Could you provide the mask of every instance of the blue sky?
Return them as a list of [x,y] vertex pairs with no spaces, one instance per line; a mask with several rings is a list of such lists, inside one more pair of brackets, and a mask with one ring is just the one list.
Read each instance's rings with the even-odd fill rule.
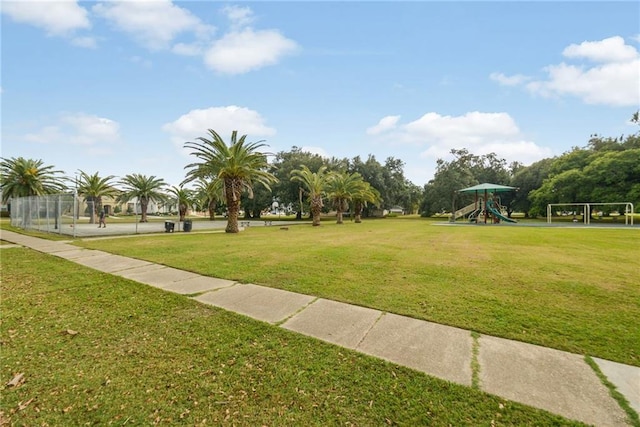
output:
[[527,164],[586,144],[590,135],[619,136],[637,131],[628,121],[640,103],[640,2],[316,2],[108,1],[2,1],[1,55],[2,157],[38,158],[71,176],[79,170],[120,177],[132,173],[155,175],[176,186],[184,177],[184,166],[195,160],[182,146],[212,128],[227,139],[234,128],[253,141],[265,139],[269,152],[289,151],[293,145],[329,157],[375,156],[382,164],[389,155],[405,161],[405,175],[420,187],[433,177],[436,159],[448,157],[451,148],[466,148],[477,155],[492,152],[505,159]]

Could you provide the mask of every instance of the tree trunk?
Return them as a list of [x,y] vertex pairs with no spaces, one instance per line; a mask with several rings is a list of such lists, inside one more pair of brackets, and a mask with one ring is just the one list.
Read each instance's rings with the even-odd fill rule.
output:
[[361,223],[362,205],[361,203],[357,202],[355,202],[354,205],[354,211],[355,223]]
[[187,207],[187,206],[183,204],[179,204],[179,221],[184,221],[186,215]]
[[141,218],[140,222],[147,222],[147,214],[148,202],[146,198],[141,198],[140,200],[141,214]]
[[302,220],[303,204],[302,198],[303,192],[302,188],[300,186],[299,191],[299,202],[300,208],[296,215],[296,219],[298,220]]
[[336,203],[336,217],[337,219],[336,223],[339,224],[343,224],[343,212],[345,208],[346,204],[346,201],[342,199],[338,199]]
[[322,200],[321,196],[315,196],[311,201],[310,205],[311,214],[312,212],[313,221],[312,225],[315,226],[320,226],[320,215],[322,207]]
[[239,233],[238,220],[240,201],[239,189],[242,188],[231,179],[225,179],[225,192],[226,196],[228,213],[227,224],[225,232],[230,233]]
[[209,213],[209,218],[211,221],[215,220],[215,211],[216,205],[215,200],[211,200],[213,201],[209,201],[208,207]]
[[89,196],[85,198],[85,202],[87,203],[87,208],[89,216],[89,222],[90,224],[94,224],[96,223],[97,215],[97,209],[94,197],[93,196]]
[[99,196],[95,198],[96,204],[96,212],[99,217],[101,211],[103,210],[102,198],[103,197]]

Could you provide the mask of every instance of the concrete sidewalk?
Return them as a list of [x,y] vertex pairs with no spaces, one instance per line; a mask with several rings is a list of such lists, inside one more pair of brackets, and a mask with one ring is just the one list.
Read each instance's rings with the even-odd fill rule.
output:
[[[475,338],[469,331],[352,305],[266,287],[201,276],[193,273],[100,251],[83,249],[63,242],[54,242],[2,230],[1,238],[6,241],[66,259],[100,271],[116,275],[168,291],[186,295],[200,302],[242,314],[293,331],[399,364],[454,383],[471,386],[475,374],[482,391],[597,426],[629,426],[628,417],[582,356],[540,346],[483,335]],[[601,371],[627,400],[636,412],[640,412],[640,368],[594,358]]]

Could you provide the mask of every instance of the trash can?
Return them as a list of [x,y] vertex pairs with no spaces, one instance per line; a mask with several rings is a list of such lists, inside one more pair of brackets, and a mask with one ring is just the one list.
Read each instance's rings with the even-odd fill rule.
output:
[[170,232],[174,232],[175,224],[174,222],[170,221],[165,221],[165,232],[169,233]]
[[186,219],[185,218],[183,225],[183,231],[186,232],[190,232],[192,229],[192,220]]

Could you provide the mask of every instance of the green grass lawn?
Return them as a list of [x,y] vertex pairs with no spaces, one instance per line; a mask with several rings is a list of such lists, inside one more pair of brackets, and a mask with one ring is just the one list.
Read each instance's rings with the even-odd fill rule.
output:
[[216,277],[269,286],[374,308],[480,332],[640,366],[640,276],[638,272],[640,233],[638,229],[575,229],[554,227],[434,226],[432,221],[396,219],[366,221],[360,225],[348,222],[341,226],[326,222],[321,226],[253,227],[237,235],[184,233],[156,236],[142,236],[132,239],[84,240],[79,245],[147,260]]
[[[2,250],[1,311],[0,335],[2,344],[0,424],[21,426],[142,425],[231,425],[246,426],[407,425],[459,426],[494,425],[541,426],[580,425],[545,412],[504,400],[467,387],[457,385],[213,307],[203,305],[185,297],[92,270],[67,261],[20,247]],[[195,236],[175,236],[174,242],[208,244]],[[4,385],[20,372],[25,380],[15,388]],[[254,233],[248,232],[240,236],[228,236],[227,244],[241,241]],[[276,233],[265,229],[256,234],[263,240]],[[170,243],[159,243],[158,251],[165,252]]]

